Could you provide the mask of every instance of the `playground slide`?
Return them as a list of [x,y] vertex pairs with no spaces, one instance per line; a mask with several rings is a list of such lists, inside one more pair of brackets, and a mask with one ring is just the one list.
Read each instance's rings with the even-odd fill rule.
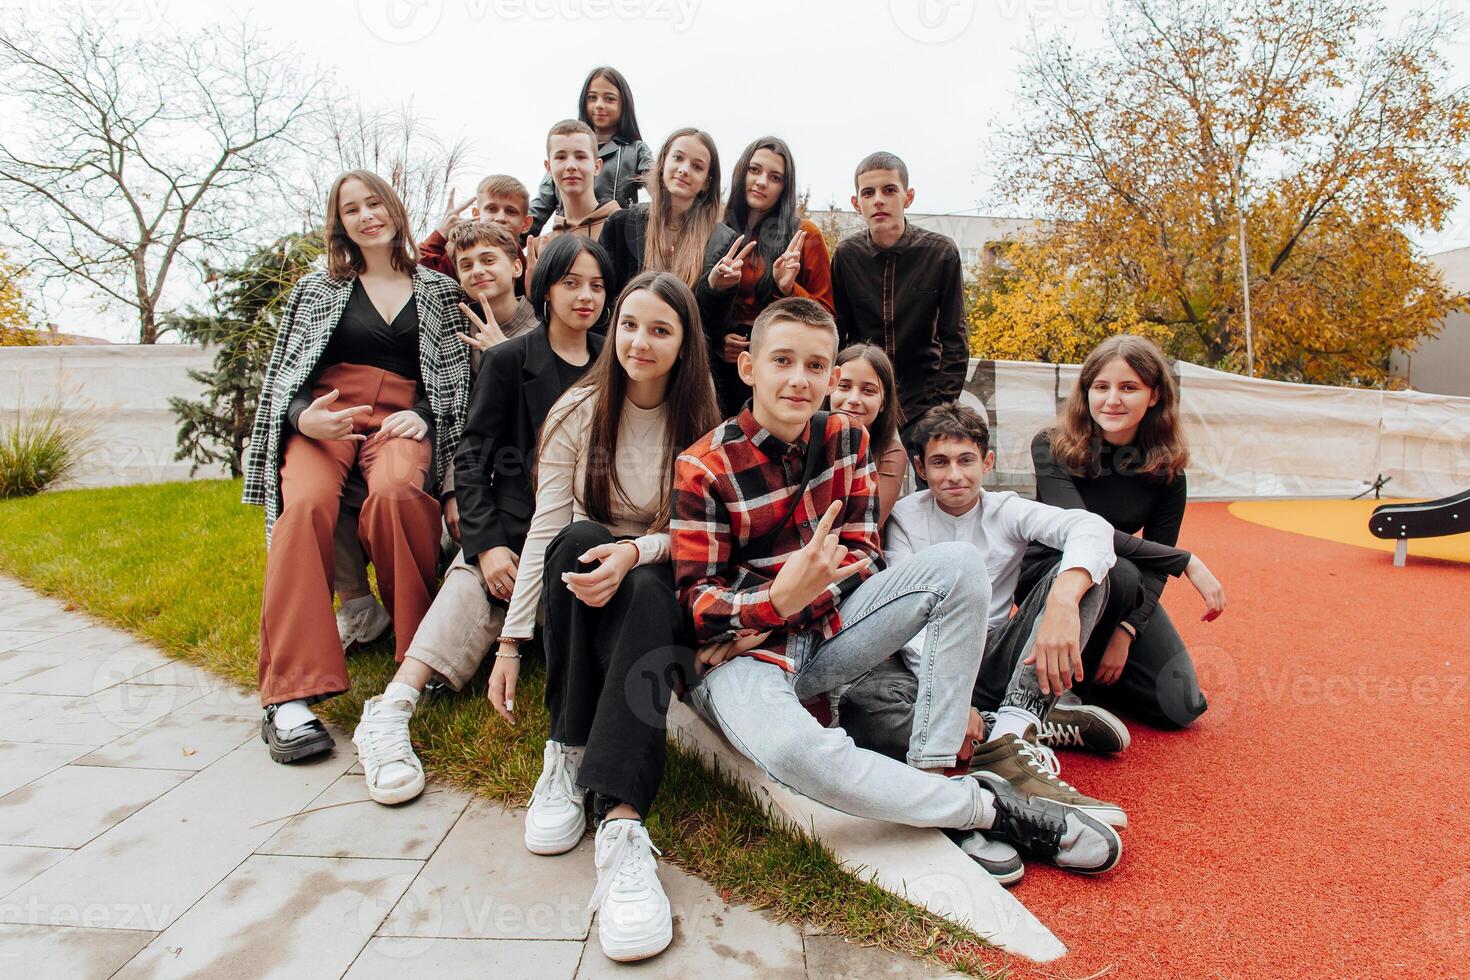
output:
[[1403,566],[1406,559],[1408,539],[1444,536],[1470,532],[1470,490],[1435,500],[1416,503],[1386,504],[1375,508],[1370,517],[1369,530],[1377,538],[1396,540],[1394,566]]

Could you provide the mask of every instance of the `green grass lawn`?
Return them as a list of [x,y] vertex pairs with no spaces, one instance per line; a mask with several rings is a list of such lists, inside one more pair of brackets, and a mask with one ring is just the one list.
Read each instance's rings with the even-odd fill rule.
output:
[[[0,503],[0,568],[40,592],[56,596],[148,639],[173,656],[213,671],[250,688],[256,684],[260,589],[264,567],[263,512],[240,504],[240,481],[201,482],[60,492]],[[844,872],[826,849],[802,834],[774,824],[746,790],[711,772],[693,755],[674,747],[648,828],[668,860],[711,883],[731,900],[742,901],[780,918],[932,960],[976,976],[992,976],[982,959],[989,950],[978,937]],[[421,700],[412,725],[415,745],[428,772],[444,781],[511,805],[524,805],[535,782],[547,733],[542,671],[528,658],[517,699],[519,724],[514,730],[494,715],[484,696],[489,657],[480,675],[462,693]],[[382,690],[393,670],[391,642],[384,640],[351,658],[352,692],[317,706],[322,716],[349,730],[356,725],[364,698]]]

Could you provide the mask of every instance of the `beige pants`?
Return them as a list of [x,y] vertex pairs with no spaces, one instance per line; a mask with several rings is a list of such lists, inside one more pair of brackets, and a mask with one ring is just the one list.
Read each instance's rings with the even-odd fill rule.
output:
[[467,564],[460,552],[449,567],[439,591],[421,622],[405,655],[429,665],[457,692],[473,677],[501,631],[508,608],[490,596],[478,568]]

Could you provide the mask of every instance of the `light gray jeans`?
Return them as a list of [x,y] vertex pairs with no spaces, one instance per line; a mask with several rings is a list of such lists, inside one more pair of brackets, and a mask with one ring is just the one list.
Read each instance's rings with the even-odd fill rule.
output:
[[472,678],[490,650],[504,623],[507,608],[490,597],[478,567],[467,565],[460,551],[448,568],[443,582],[405,654],[426,664],[442,676],[452,689],[459,691]]
[[[949,779],[920,769],[953,767],[966,729],[971,693],[980,665],[974,637],[984,633],[989,600],[988,576],[980,553],[968,542],[937,545],[899,566],[871,576],[841,606],[842,628],[801,662],[795,675],[752,657],[738,657],[712,670],[690,693],[691,705],[776,782],[845,813],[911,825],[966,829],[978,826],[981,811],[980,784],[970,779]],[[910,733],[909,766],[856,746],[843,729],[823,727],[800,703],[859,678],[923,630],[927,632],[919,672],[920,694]]]

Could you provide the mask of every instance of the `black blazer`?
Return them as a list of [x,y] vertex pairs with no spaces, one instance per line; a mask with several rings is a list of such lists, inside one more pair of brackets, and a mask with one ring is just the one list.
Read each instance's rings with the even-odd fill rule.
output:
[[[520,554],[535,507],[532,473],[540,427],[565,389],[561,386],[545,325],[497,345],[486,353],[470,397],[467,418],[454,460],[455,489],[460,513],[461,542],[465,561],[473,566],[479,553],[503,545]],[[601,351],[604,338],[590,333],[586,336],[590,354],[588,369]]]

